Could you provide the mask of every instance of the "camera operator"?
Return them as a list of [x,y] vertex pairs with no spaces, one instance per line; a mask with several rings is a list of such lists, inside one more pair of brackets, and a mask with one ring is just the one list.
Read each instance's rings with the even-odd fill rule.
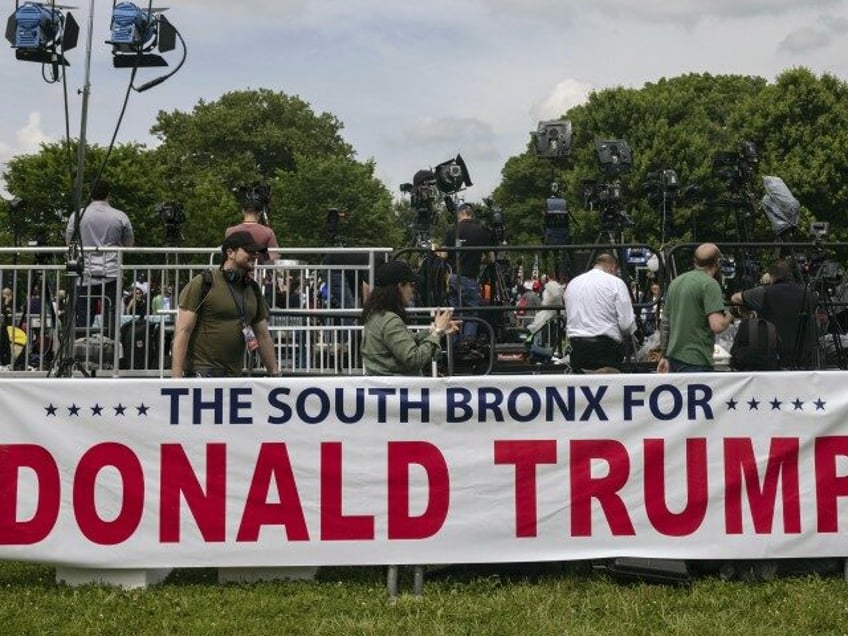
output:
[[120,274],[120,263],[119,254],[113,251],[99,251],[95,248],[112,247],[132,247],[134,243],[134,231],[127,214],[110,206],[111,185],[102,179],[94,183],[90,195],[91,201],[79,217],[79,228],[74,227],[75,216],[70,216],[65,235],[68,246],[76,237],[84,249],[84,267],[75,308],[76,327],[91,327],[95,314],[102,313],[104,335],[109,336],[113,323],[107,314],[114,312],[117,301],[117,279]]
[[814,369],[814,355],[816,343],[815,309],[819,302],[818,295],[807,286],[793,282],[791,262],[781,259],[772,264],[769,270],[770,284],[735,293],[731,297],[731,304],[742,305],[757,312],[758,316],[774,324],[779,338],[778,347],[780,366],[786,369]]
[[259,195],[249,194],[243,198],[242,207],[243,221],[239,224],[228,227],[225,231],[225,238],[238,231],[247,231],[253,239],[254,243],[261,246],[268,251],[259,254],[258,265],[264,265],[276,261],[277,255],[278,242],[274,230],[270,227],[261,223],[260,218],[265,203]]
[[[482,301],[478,279],[484,250],[465,250],[450,253],[449,257],[453,272],[450,277],[450,300],[453,306],[458,309],[481,307]],[[476,221],[473,207],[467,203],[462,203],[456,210],[457,220],[456,224],[448,228],[445,234],[443,243],[444,247],[474,247],[490,245],[492,241],[488,230]],[[475,321],[464,321],[462,333],[464,337],[475,337],[477,333],[477,325]]]

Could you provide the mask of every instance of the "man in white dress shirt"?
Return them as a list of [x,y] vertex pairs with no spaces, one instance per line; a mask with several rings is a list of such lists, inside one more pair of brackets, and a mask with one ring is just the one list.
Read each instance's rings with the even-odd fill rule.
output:
[[574,278],[566,287],[565,300],[567,323],[567,336],[571,347],[570,366],[574,372],[581,373],[607,368],[621,370],[624,354],[623,340],[635,331],[635,318],[629,291],[623,280],[617,276],[619,260],[611,253],[602,253],[597,256],[592,269]]

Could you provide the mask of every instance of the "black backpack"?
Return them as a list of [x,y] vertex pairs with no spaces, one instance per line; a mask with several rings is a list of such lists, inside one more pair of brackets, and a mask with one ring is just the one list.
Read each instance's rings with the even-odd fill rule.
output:
[[740,371],[767,371],[780,369],[779,350],[779,337],[775,325],[764,318],[755,317],[742,320],[738,327],[730,352],[731,356],[730,365],[732,369]]

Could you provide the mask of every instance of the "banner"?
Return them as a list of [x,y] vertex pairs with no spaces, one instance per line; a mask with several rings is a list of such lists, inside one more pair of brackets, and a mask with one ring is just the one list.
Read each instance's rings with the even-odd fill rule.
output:
[[840,371],[743,374],[482,376],[438,379],[353,377],[268,379],[76,379],[4,380],[0,400],[0,558],[100,568],[225,567],[572,560],[621,556],[709,559],[845,556],[848,525],[848,427],[845,385],[848,375]]

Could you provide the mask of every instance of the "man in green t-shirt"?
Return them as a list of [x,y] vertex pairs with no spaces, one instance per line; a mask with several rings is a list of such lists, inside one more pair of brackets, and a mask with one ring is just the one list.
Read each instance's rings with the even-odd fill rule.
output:
[[201,377],[240,376],[243,367],[245,352],[257,351],[269,374],[278,375],[279,371],[267,322],[268,310],[258,286],[251,278],[258,255],[266,248],[256,243],[247,231],[237,231],[226,237],[222,246],[222,264],[220,269],[195,276],[182,290],[179,297],[179,308],[172,348],[172,377],[194,376]]
[[722,290],[716,278],[720,272],[721,252],[715,244],[705,243],[696,248],[694,256],[694,269],[675,278],[668,288],[663,313],[661,328],[661,348],[663,355],[657,366],[657,373],[678,372],[698,372],[713,371],[713,358],[715,335],[725,330],[732,321],[732,315],[726,311]]

